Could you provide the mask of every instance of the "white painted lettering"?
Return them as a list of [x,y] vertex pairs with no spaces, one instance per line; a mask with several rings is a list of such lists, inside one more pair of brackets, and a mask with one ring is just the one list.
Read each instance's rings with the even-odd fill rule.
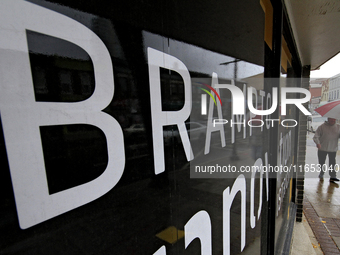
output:
[[238,192],[241,192],[241,250],[242,252],[245,246],[246,234],[246,182],[245,178],[243,174],[240,174],[236,179],[231,190],[231,192],[229,187],[223,191],[223,255],[230,255],[230,212],[231,206],[235,197]]
[[[58,13],[25,1],[1,1],[0,16],[0,52],[1,56],[0,61],[0,84],[1,88],[0,99],[1,115],[18,216],[20,227],[24,229],[71,210],[99,198],[114,187],[120,179],[124,170],[125,160],[123,134],[120,126],[116,120],[102,111],[112,100],[114,92],[114,84],[110,54],[99,37],[85,26],[70,18]],[[84,49],[90,56],[93,64],[95,80],[95,90],[92,96],[85,101],[69,103],[36,102],[32,82],[32,77],[25,31],[29,30],[56,37],[70,42]],[[68,125],[70,124],[81,124],[92,125],[102,130],[106,137],[107,142],[108,164],[101,176],[87,183],[50,195],[47,181],[39,126]]]
[[[178,59],[170,55],[148,47],[148,64],[149,68],[150,90],[151,109],[154,159],[155,175],[165,171],[164,153],[163,126],[172,125],[177,125],[188,162],[194,158],[187,130],[185,125],[185,121],[190,116],[192,104],[191,95],[191,80],[189,72],[185,65]],[[180,74],[184,82],[184,88],[185,102],[183,108],[178,111],[162,111],[161,85],[160,76],[160,67],[174,71]]]
[[185,236],[185,248],[187,248],[190,243],[196,238],[200,239],[201,247],[201,254],[204,255],[211,255],[212,253],[212,241],[211,222],[209,214],[205,211],[199,211],[187,222],[184,228]]

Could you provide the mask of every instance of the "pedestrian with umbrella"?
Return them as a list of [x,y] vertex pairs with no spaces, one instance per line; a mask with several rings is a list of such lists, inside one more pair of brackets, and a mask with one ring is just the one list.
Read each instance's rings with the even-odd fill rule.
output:
[[320,180],[323,180],[324,173],[327,171],[327,167],[325,164],[326,157],[328,156],[329,162],[329,168],[330,182],[340,181],[336,176],[335,166],[336,164],[336,155],[338,148],[338,140],[340,136],[340,125],[336,124],[336,119],[340,117],[340,99],[339,101],[335,101],[322,106],[314,110],[323,116],[328,117],[327,121],[318,127],[313,138],[314,142],[315,142],[318,149],[318,159],[321,166],[322,170],[319,175]]

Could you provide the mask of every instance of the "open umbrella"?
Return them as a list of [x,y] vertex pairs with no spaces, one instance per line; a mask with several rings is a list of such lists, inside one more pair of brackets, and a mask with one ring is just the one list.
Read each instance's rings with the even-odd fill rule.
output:
[[340,100],[336,100],[338,101],[333,101],[315,109],[315,111],[319,113],[322,116],[331,118],[340,119]]

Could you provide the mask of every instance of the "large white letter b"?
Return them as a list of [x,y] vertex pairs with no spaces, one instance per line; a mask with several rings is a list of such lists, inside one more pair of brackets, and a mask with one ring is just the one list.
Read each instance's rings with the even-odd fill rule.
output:
[[[24,229],[83,205],[100,197],[113,188],[121,178],[124,168],[125,161],[123,135],[121,128],[116,120],[102,111],[112,100],[114,89],[112,65],[110,55],[102,41],[90,30],[81,24],[65,16],[31,3],[17,0],[1,0],[0,5],[0,104],[1,116],[18,215],[20,227]],[[95,91],[89,99],[80,102],[70,103],[36,102],[33,87],[26,35],[26,29],[52,36],[68,41],[84,49],[89,55],[93,63],[95,79]],[[69,124],[84,124],[96,126],[102,130],[106,137],[107,142],[108,164],[104,172],[97,178],[87,183],[50,195],[46,175],[39,126],[66,125]]]

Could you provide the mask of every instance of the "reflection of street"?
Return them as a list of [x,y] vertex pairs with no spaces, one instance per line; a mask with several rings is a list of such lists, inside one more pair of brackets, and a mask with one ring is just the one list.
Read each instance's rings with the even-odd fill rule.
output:
[[[317,171],[313,173],[308,172],[305,177],[304,191],[305,193],[304,212],[309,223],[324,253],[327,254],[328,249],[333,249],[336,253],[333,254],[339,254],[339,251],[337,247],[340,247],[340,202],[339,184],[329,182],[329,174],[325,172],[325,177],[323,181],[319,180]],[[318,163],[317,154],[317,149],[312,139],[314,134],[310,132],[307,136],[306,164],[310,166]],[[335,162],[340,163],[340,153],[338,150]],[[333,246],[332,247],[328,246],[330,242]],[[340,173],[336,174],[339,178]],[[326,164],[328,164],[328,160],[326,160]]]
[[[315,144],[313,140],[314,133],[308,132],[307,135],[306,150],[305,175],[306,179],[309,178],[318,178],[319,171],[314,170],[313,168],[317,168],[318,161],[317,154],[317,149]],[[338,150],[336,158],[336,163],[340,165],[340,141],[338,144]],[[327,173],[326,171],[325,176],[325,177],[329,177],[328,171]],[[337,168],[335,169],[340,172],[340,168],[335,167]],[[327,156],[326,163],[328,166],[328,158]],[[340,174],[339,172],[338,172],[337,175],[339,178]],[[299,166],[298,169],[300,169]]]

